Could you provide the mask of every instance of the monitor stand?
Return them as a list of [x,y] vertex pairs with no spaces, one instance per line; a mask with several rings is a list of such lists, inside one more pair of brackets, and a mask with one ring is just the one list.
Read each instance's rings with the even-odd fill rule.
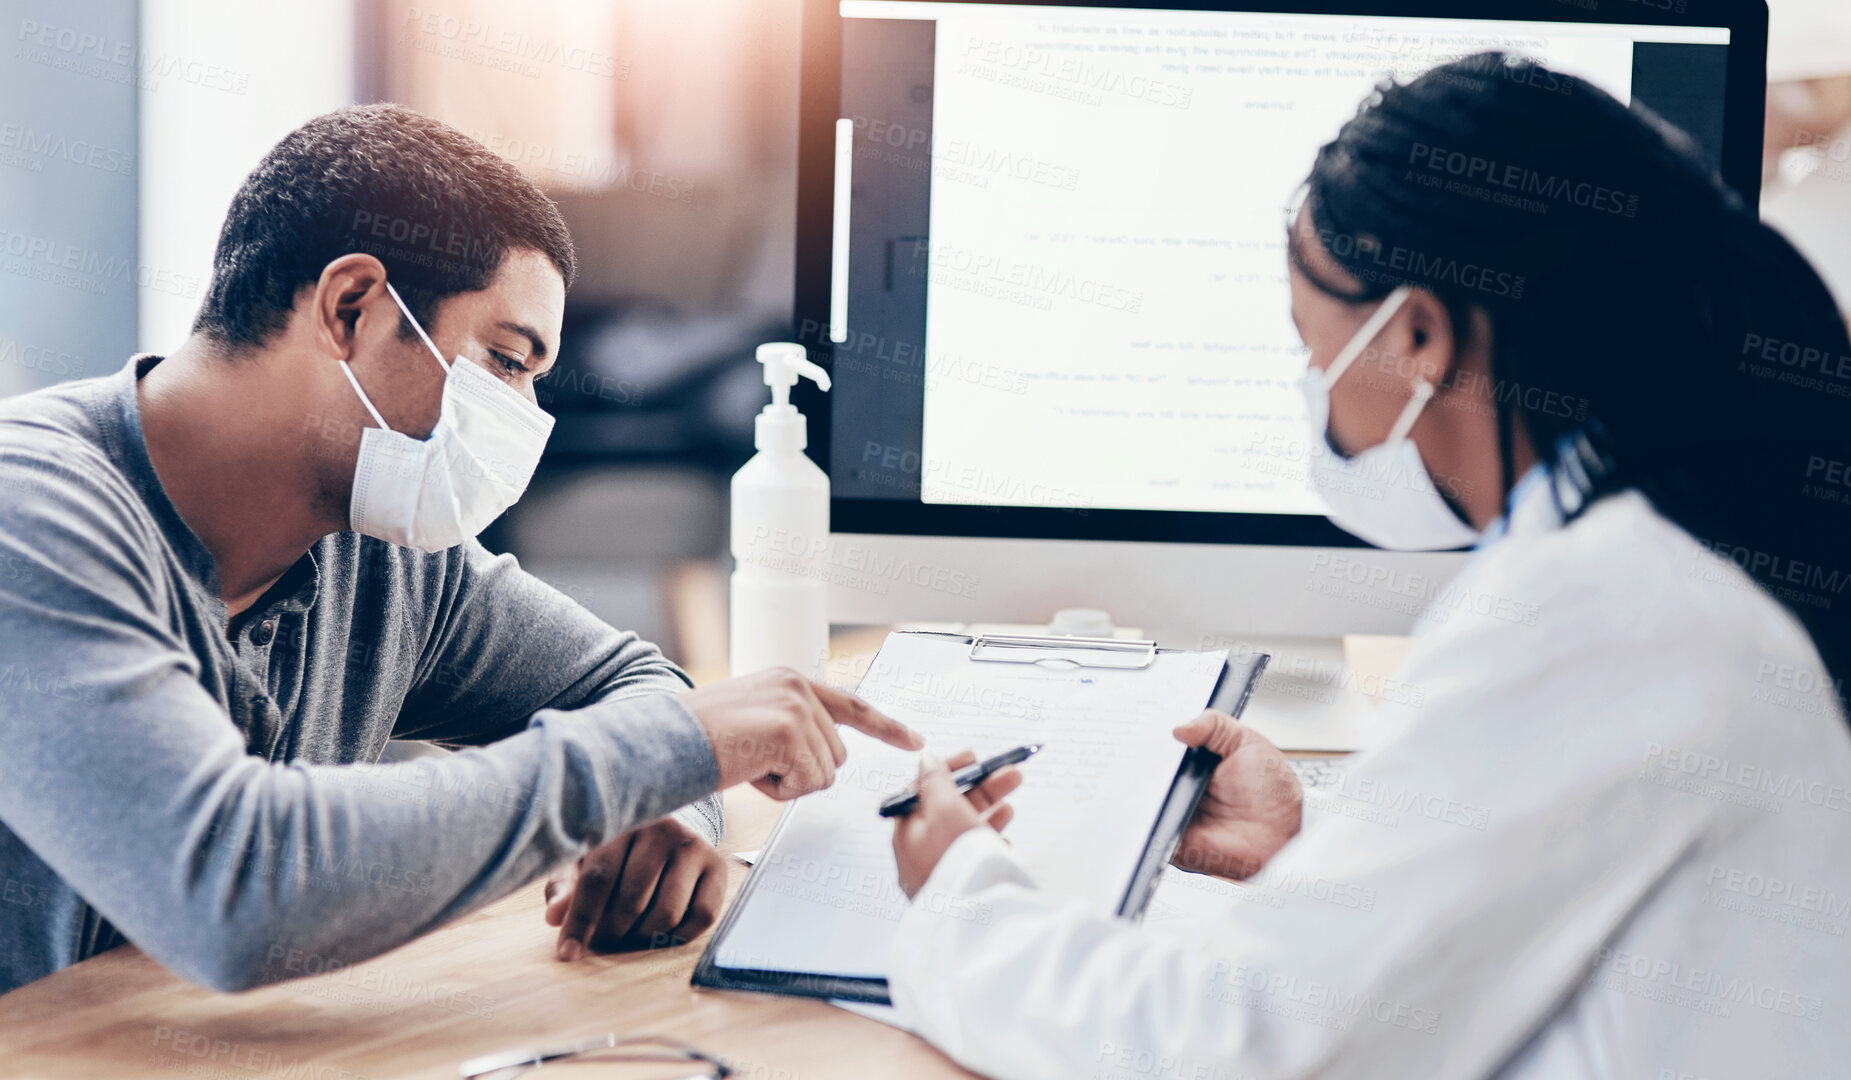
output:
[[1251,648],[1270,654],[1269,664],[1241,719],[1284,751],[1352,751],[1366,748],[1383,734],[1374,704],[1366,690],[1379,691],[1385,680],[1381,674],[1367,671],[1359,676],[1343,638],[1277,637],[1248,637],[1230,649]]

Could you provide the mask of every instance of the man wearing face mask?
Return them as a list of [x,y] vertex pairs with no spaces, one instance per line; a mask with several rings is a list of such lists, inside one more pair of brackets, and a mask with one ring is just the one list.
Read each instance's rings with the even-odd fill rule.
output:
[[[745,781],[781,799],[827,786],[844,757],[837,722],[912,748],[914,733],[847,696],[779,671],[696,690],[654,647],[610,627],[474,539],[525,490],[553,425],[533,390],[558,353],[563,301],[577,265],[558,210],[511,166],[455,130],[397,106],[363,106],[319,117],[279,142],[236,193],[220,238],[211,287],[189,339],[168,356],[136,356],[119,373],[0,402],[0,884],[11,902],[0,921],[0,993],[128,940],[191,980],[230,991],[356,962],[398,945],[558,869],[547,919],[561,925],[558,954],[686,940],[710,923],[721,901],[716,790]],[[390,737],[470,749],[397,768],[374,765]]]

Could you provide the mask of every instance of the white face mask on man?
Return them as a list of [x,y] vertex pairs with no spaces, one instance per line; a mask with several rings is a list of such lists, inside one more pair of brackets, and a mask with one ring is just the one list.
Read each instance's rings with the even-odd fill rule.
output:
[[460,355],[448,364],[392,285],[385,287],[445,373],[440,416],[428,439],[419,440],[392,430],[369,399],[345,360],[339,362],[357,395],[378,426],[363,431],[353,483],[349,523],[356,532],[425,552],[441,551],[472,538],[520,498],[533,475],[555,422],[552,416],[475,363]]
[[1326,369],[1308,368],[1301,385],[1306,400],[1312,443],[1309,472],[1314,487],[1327,505],[1329,518],[1342,529],[1380,548],[1403,551],[1440,551],[1472,546],[1482,537],[1480,531],[1462,521],[1438,491],[1409,433],[1437,388],[1424,378],[1416,381],[1413,396],[1382,443],[1345,458],[1329,440],[1329,390],[1372,343],[1411,295],[1411,289],[1404,285],[1389,295]]

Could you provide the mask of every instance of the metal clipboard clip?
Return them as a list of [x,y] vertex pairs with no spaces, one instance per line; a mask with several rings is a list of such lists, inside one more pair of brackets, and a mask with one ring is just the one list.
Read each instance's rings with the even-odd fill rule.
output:
[[1034,636],[978,634],[971,638],[968,659],[973,662],[1029,663],[1065,663],[1083,667],[1132,670],[1150,668],[1159,650],[1155,641],[1126,639],[1061,636]]

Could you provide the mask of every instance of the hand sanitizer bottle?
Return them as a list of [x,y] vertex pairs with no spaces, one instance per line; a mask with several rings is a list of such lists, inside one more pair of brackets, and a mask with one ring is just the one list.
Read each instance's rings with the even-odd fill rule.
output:
[[731,481],[731,549],[735,562],[730,591],[730,667],[734,676],[785,665],[819,681],[823,677],[828,653],[826,550],[829,539],[829,484],[827,475],[806,456],[807,434],[805,417],[789,403],[790,390],[801,376],[812,379],[825,391],[831,386],[827,372],[808,360],[804,346],[783,342],[762,344],[755,353],[773,400],[756,418],[755,443],[758,451]]

